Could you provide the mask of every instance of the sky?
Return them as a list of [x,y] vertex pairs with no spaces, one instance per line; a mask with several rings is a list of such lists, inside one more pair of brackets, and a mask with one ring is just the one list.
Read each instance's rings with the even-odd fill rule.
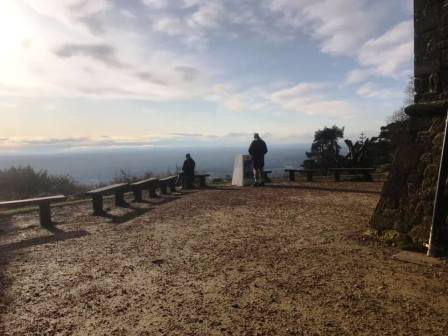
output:
[[405,87],[413,71],[413,27],[412,0],[57,0],[0,0],[0,153],[71,151],[159,146],[236,145],[250,141],[252,132],[259,132],[269,144],[311,143],[315,131],[325,126],[344,126],[348,137],[356,137],[362,131],[368,135],[375,135],[391,113],[402,105]]

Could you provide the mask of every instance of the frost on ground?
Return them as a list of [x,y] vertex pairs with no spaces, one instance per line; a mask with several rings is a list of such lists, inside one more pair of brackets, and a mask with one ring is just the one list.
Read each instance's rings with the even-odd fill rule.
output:
[[446,335],[448,328],[448,269],[445,265],[434,267],[404,263],[390,258],[397,250],[374,241],[361,239],[361,232],[365,231],[379,196],[377,192],[382,186],[377,183],[327,183],[310,183],[279,184],[263,188],[238,188],[224,187],[173,195],[137,204],[125,209],[111,208],[107,217],[92,217],[89,203],[53,209],[58,232],[54,235],[36,225],[37,213],[32,213],[0,218],[0,252],[0,334],[14,335]]

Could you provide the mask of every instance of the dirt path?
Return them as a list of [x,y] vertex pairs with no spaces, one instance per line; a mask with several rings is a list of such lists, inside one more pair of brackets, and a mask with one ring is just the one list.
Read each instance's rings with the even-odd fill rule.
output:
[[311,184],[325,189],[298,188],[298,183],[260,188],[206,190],[137,205],[135,209],[114,209],[109,218],[91,217],[88,204],[55,209],[55,218],[60,224],[56,227],[65,232],[54,236],[34,225],[37,214],[20,215],[2,220],[8,229],[0,236],[1,295],[0,314],[4,335],[341,335],[448,335],[448,268],[423,266],[405,263],[390,259],[396,250],[372,241],[356,239],[365,228],[378,199],[378,183],[343,183],[344,192],[331,190],[342,183]]

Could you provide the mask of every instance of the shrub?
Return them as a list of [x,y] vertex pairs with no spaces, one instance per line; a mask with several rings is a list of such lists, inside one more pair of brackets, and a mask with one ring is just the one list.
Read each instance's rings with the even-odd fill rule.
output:
[[0,170],[0,199],[15,199],[37,197],[57,194],[72,195],[86,190],[69,176],[55,175],[51,175],[45,170],[41,170],[37,171],[30,166],[20,167],[13,167],[4,170]]

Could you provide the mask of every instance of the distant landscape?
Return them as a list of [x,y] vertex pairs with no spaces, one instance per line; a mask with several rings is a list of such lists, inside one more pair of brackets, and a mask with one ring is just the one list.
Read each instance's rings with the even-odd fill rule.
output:
[[[148,172],[158,175],[175,172],[182,164],[186,153],[191,153],[197,164],[198,171],[210,173],[212,177],[224,177],[232,174],[234,155],[247,153],[247,147],[208,147],[186,148],[164,148],[138,149],[121,151],[86,152],[50,154],[20,155],[0,155],[0,170],[7,169],[13,166],[30,166],[38,170],[47,170],[49,174],[60,175],[68,175],[80,183],[92,185],[111,181],[123,171],[130,175],[140,176]],[[284,167],[298,167],[303,161],[305,157],[305,151],[309,150],[310,144],[297,144],[295,145],[275,145],[269,146],[269,152],[266,158],[266,168],[270,169],[279,174]]]

